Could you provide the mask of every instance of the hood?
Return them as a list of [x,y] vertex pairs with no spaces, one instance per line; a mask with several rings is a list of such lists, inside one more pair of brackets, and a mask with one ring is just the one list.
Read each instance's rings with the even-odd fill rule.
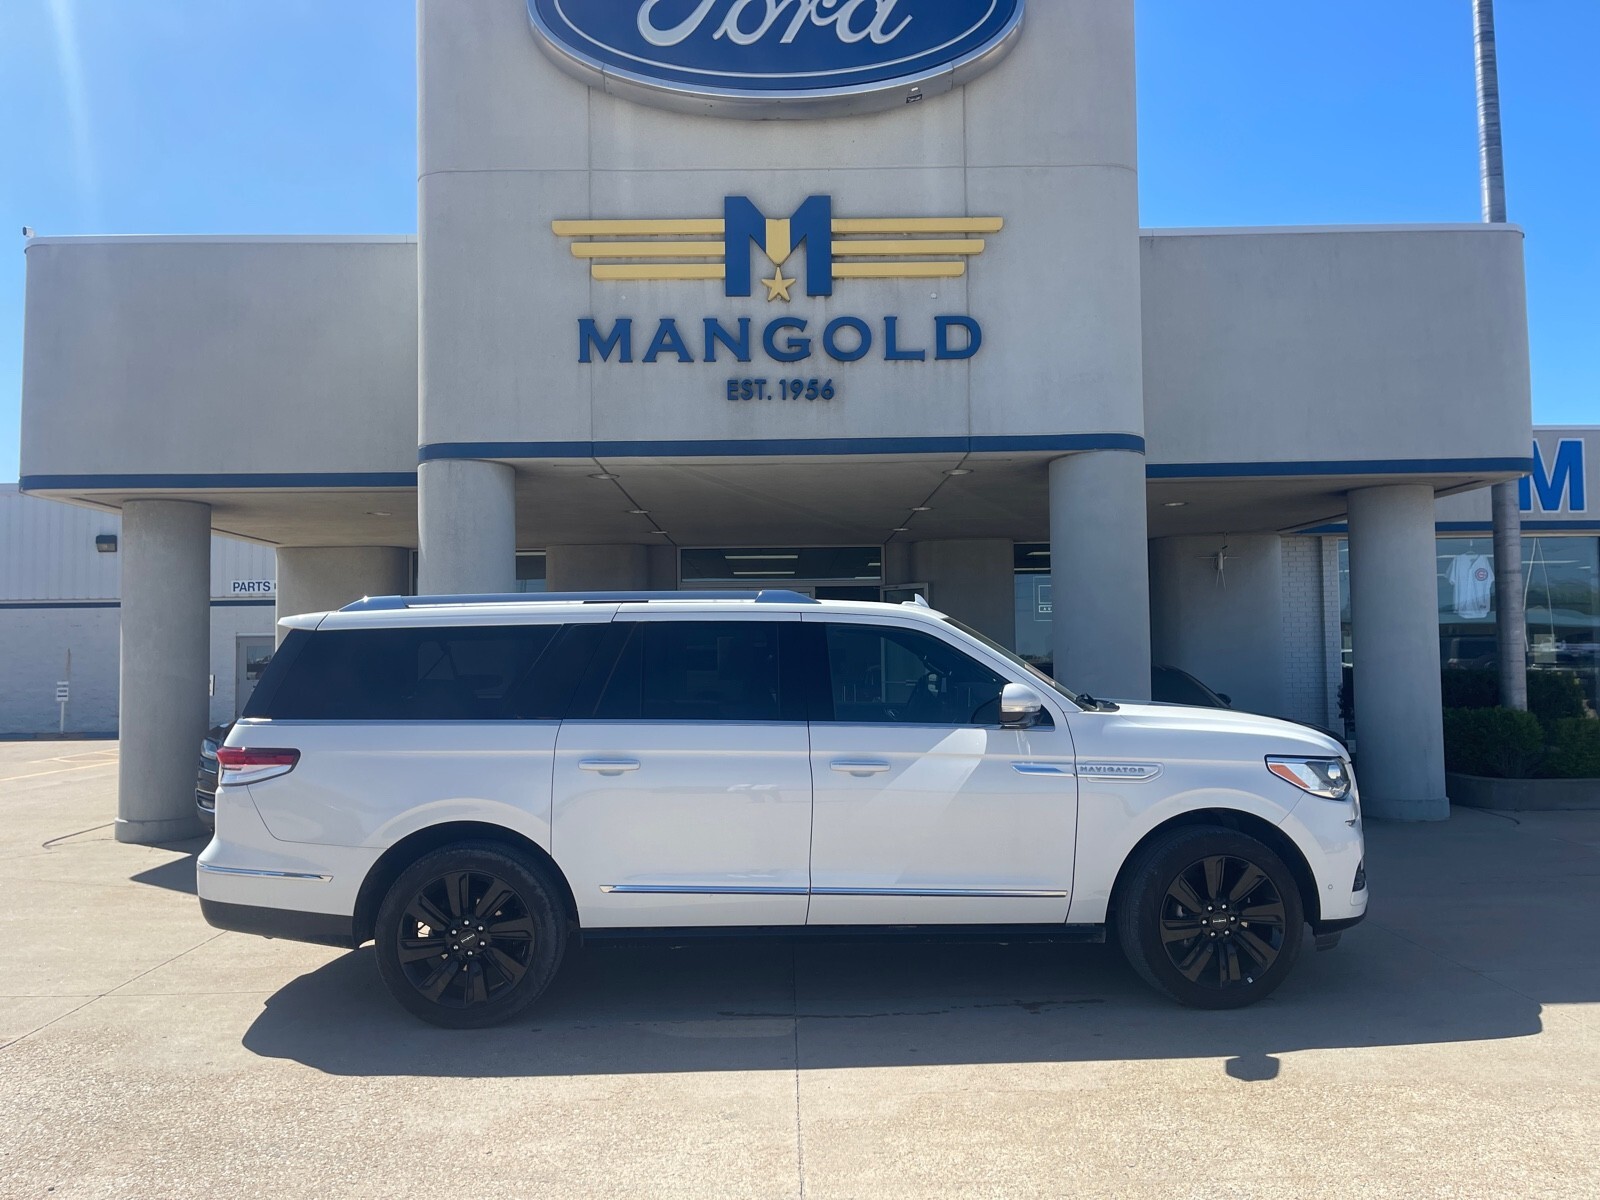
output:
[[1154,731],[1163,730],[1203,734],[1243,734],[1259,739],[1263,746],[1262,753],[1300,754],[1309,756],[1348,757],[1346,751],[1334,738],[1312,727],[1287,720],[1228,709],[1165,704],[1119,702],[1119,712],[1114,715],[1129,724]]

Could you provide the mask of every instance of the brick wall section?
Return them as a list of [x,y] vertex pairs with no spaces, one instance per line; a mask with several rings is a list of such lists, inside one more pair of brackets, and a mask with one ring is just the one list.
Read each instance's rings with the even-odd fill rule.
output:
[[1322,594],[1324,598],[1323,635],[1325,669],[1327,726],[1343,733],[1344,727],[1340,717],[1339,694],[1343,677],[1343,635],[1339,570],[1339,550],[1341,539],[1331,537],[1319,539],[1322,582]]
[[1293,535],[1282,539],[1282,623],[1284,678],[1282,716],[1328,726],[1328,692],[1325,638],[1325,594],[1322,539]]

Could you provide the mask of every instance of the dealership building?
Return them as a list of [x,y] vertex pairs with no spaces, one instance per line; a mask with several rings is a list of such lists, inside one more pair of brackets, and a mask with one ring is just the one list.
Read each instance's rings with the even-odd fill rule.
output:
[[[1488,537],[1487,486],[1531,473],[1527,547],[1561,538],[1563,570],[1594,584],[1593,461],[1585,431],[1541,431],[1534,463],[1521,231],[1507,224],[1142,230],[1138,220],[1133,0],[421,0],[418,237],[93,237],[32,239],[28,258],[21,491],[118,517],[122,838],[149,841],[187,830],[188,775],[219,674],[211,641],[215,535],[272,547],[277,613],[325,609],[367,594],[783,586],[834,598],[925,598],[1100,696],[1148,697],[1153,661],[1186,668],[1245,707],[1332,724],[1342,662],[1352,660],[1365,803],[1376,814],[1429,819],[1447,812],[1440,717],[1441,587],[1492,646],[1492,620],[1477,614],[1478,561],[1456,563],[1436,539]],[[1594,609],[1577,604],[1548,654],[1594,672]]]

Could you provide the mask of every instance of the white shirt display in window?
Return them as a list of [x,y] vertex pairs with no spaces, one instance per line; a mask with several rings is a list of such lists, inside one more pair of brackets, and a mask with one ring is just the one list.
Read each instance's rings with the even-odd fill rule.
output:
[[1454,589],[1454,611],[1461,619],[1479,619],[1489,616],[1495,576],[1490,557],[1480,554],[1464,554],[1455,556],[1447,576]]

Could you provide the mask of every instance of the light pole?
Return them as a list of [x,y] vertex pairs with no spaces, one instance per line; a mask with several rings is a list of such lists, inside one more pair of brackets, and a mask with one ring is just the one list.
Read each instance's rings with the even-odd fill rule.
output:
[[[1496,614],[1501,706],[1514,709],[1527,710],[1526,631],[1522,569],[1520,490],[1515,480],[1493,485],[1492,494]],[[1483,220],[1490,223],[1507,222],[1494,11],[1494,0],[1473,0]]]

